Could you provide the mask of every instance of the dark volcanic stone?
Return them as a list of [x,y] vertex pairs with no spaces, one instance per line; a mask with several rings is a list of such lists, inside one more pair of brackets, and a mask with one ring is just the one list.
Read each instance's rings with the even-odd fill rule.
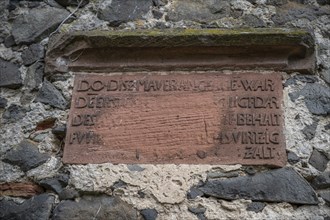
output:
[[312,186],[316,189],[323,189],[330,188],[330,172],[325,172],[315,177],[312,182]]
[[305,126],[302,131],[302,132],[305,136],[306,139],[309,140],[313,139],[315,136],[316,131],[318,124],[319,120],[318,119],[314,119],[313,123],[310,125]]
[[49,219],[54,201],[55,200],[54,196],[47,194],[43,194],[32,197],[31,199],[27,200],[21,204],[18,204],[13,201],[9,200],[5,198],[5,199],[0,200],[0,219],[7,220],[42,220]]
[[62,139],[65,137],[66,131],[66,125],[56,125],[53,129],[52,127],[52,132],[57,138]]
[[307,83],[301,91],[299,91],[289,94],[290,97],[292,101],[295,101],[299,96],[303,96],[304,98],[305,103],[308,109],[312,114],[319,115],[326,115],[330,114],[330,88],[326,86],[320,84],[314,83]]
[[16,89],[22,86],[22,80],[20,71],[18,66],[10,62],[4,60],[0,58],[0,87],[5,87],[9,88]]
[[230,5],[229,1],[215,0],[187,0],[183,1],[176,1],[172,4],[172,8],[169,11],[167,15],[167,20],[174,21],[189,20],[199,22],[210,22],[228,16],[230,13]]
[[31,90],[35,90],[39,88],[39,87],[42,83],[44,72],[44,64],[41,62],[37,62],[29,66],[24,82],[25,86]]
[[54,209],[53,214],[52,220],[57,220],[80,219],[96,219],[95,217],[96,215],[98,220],[112,220],[137,219],[138,212],[130,205],[124,202],[120,198],[101,195],[103,196],[85,196],[81,198],[78,202],[67,200],[60,202],[58,206]]
[[36,102],[40,102],[63,110],[66,109],[68,104],[64,97],[62,95],[60,91],[56,89],[54,85],[49,82],[50,81],[45,80],[40,90],[39,91],[35,100]]
[[306,180],[297,173],[291,168],[283,168],[257,174],[253,176],[246,176],[227,179],[215,180],[211,180],[207,182],[199,188],[206,195],[218,198],[232,200],[241,198],[244,199],[249,199],[255,201],[278,202],[286,202],[298,204],[317,204],[318,202],[317,197],[312,187],[308,184]]
[[63,188],[67,186],[68,185],[68,181],[69,179],[68,175],[61,175],[51,178],[44,179],[39,182],[40,185],[45,188],[48,189],[52,190],[58,194],[63,190]]
[[243,18],[244,21],[246,25],[248,25],[250,27],[257,27],[255,28],[261,27],[265,27],[265,25],[264,21],[254,15],[248,14],[250,15],[245,15]]
[[22,56],[23,64],[25,65],[29,65],[37,61],[38,60],[42,59],[44,56],[44,49],[42,45],[38,44],[32,44],[22,52]]
[[194,186],[192,187],[191,187],[187,194],[187,198],[190,199],[194,199],[199,196],[203,196],[204,194],[201,190]]
[[313,83],[318,82],[318,78],[314,76],[308,75],[296,75],[292,77],[288,78],[284,84],[285,87],[291,85],[296,85],[298,80],[299,81],[305,83]]
[[249,204],[248,205],[246,210],[248,211],[252,211],[257,213],[262,211],[266,205],[265,203],[261,202],[253,202]]
[[136,164],[130,164],[132,165],[127,165],[127,167],[130,171],[137,172],[141,172],[146,169]]
[[0,108],[5,108],[7,105],[7,99],[6,99],[2,97],[0,97]]
[[118,26],[122,23],[138,19],[142,19],[142,16],[146,14],[150,9],[153,3],[152,0],[112,0],[111,4],[109,4],[106,8],[98,10],[98,15],[99,19],[107,21],[112,25],[114,26]]
[[157,216],[158,216],[158,214],[157,210],[153,209],[144,209],[140,211],[141,215],[143,216],[145,220],[156,220]]
[[329,207],[330,205],[330,191],[321,191],[323,192],[319,192],[319,194]]
[[330,5],[330,0],[317,0],[317,3],[321,5]]
[[27,110],[19,105],[13,104],[6,109],[2,116],[4,124],[5,123],[12,123],[16,122],[21,119],[25,117],[26,113]]
[[72,200],[78,197],[79,197],[79,192],[77,190],[70,188],[66,188],[62,190],[59,194],[59,199],[62,200]]
[[310,158],[308,162],[315,168],[320,171],[322,172],[326,169],[328,161],[329,161],[327,157],[321,152],[315,149],[314,149]]
[[188,211],[190,211],[190,212],[195,214],[199,220],[206,220],[206,218],[204,214],[206,210],[206,208],[201,206],[202,207],[195,207],[197,208],[192,207],[188,207]]
[[70,6],[78,6],[79,4],[79,7],[83,7],[89,3],[89,0],[81,0],[83,1],[79,0],[55,0],[57,3],[65,7]]
[[287,0],[267,0],[266,3],[266,4],[275,6],[279,6],[283,5],[287,3]]
[[3,161],[11,164],[19,166],[21,170],[25,172],[42,164],[46,162],[50,157],[48,154],[44,154],[40,153],[36,145],[29,141],[25,140],[20,143],[20,144],[9,151],[4,157]]
[[300,160],[300,158],[294,153],[290,151],[289,150],[287,154],[288,162],[292,165],[298,163]]
[[8,48],[14,46],[16,44],[13,36],[11,35],[7,37],[6,37],[4,41],[5,48],[6,47]]
[[12,34],[14,37],[16,43],[19,44],[24,43],[29,44],[40,40],[48,35],[57,28],[60,23],[67,17],[71,14],[66,10],[52,7],[45,7],[41,8],[34,8],[28,11],[30,12],[18,15],[16,19],[14,20],[12,28]]

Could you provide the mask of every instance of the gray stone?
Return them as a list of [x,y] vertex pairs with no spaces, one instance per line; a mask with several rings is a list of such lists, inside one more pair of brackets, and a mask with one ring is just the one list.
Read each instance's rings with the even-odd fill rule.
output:
[[11,104],[5,111],[2,116],[3,120],[2,122],[5,123],[14,123],[21,119],[25,117],[27,110],[24,108],[20,106],[15,104]]
[[276,6],[281,6],[285,4],[287,4],[288,1],[286,0],[266,0],[266,4]]
[[194,199],[198,197],[199,195],[200,197],[204,195],[203,191],[201,191],[198,187],[194,186],[192,187],[191,187],[187,194],[187,198],[190,199]]
[[325,172],[315,177],[312,182],[312,186],[316,189],[323,189],[330,188],[330,172]]
[[328,10],[313,6],[308,6],[310,7],[303,7],[289,8],[289,10],[278,10],[275,16],[272,17],[272,20],[276,25],[281,26],[289,22],[299,19],[306,19],[310,21],[312,21],[316,19],[321,16],[326,15],[329,13],[326,11]]
[[205,213],[206,212],[206,208],[202,206],[200,207],[188,207],[188,211],[193,212],[191,213],[198,214]]
[[16,44],[15,41],[14,37],[11,35],[9,36],[7,36],[4,41],[5,48],[6,47],[8,48],[14,46]]
[[207,173],[207,178],[224,178],[224,177],[228,178],[235,177],[239,176],[238,172],[228,172],[226,173],[218,171],[212,171]]
[[209,180],[204,185],[199,188],[205,195],[223,199],[233,200],[236,199],[249,199],[254,201],[277,202],[287,202],[297,204],[318,204],[318,199],[312,187],[308,184],[306,180],[297,173],[291,168],[282,168],[257,174],[253,176],[245,176],[228,179]]
[[12,149],[4,156],[3,161],[13,165],[16,165],[20,167],[22,171],[26,172],[27,171],[40,165],[46,162],[50,157],[49,155],[44,153],[40,153],[36,145],[33,143],[27,140],[23,140],[20,144]]
[[50,106],[61,109],[63,110],[67,108],[68,103],[67,102],[59,90],[56,89],[55,86],[48,81],[46,80],[45,79],[40,90],[39,91],[35,100],[35,102],[39,102],[50,105]]
[[70,6],[78,6],[79,4],[79,7],[83,7],[89,3],[89,0],[55,0],[57,3],[65,7]]
[[3,108],[5,108],[7,105],[7,99],[6,99],[2,97],[0,97],[0,109]]
[[158,216],[158,214],[157,210],[153,209],[144,209],[140,211],[141,215],[143,216],[145,220],[156,220],[157,216]]
[[111,187],[112,191],[113,190],[120,188],[123,188],[127,186],[127,183],[123,182],[125,181],[119,180],[115,182],[114,183]]
[[248,211],[252,211],[257,213],[262,211],[266,205],[265,203],[261,202],[253,202],[249,204],[248,205],[246,210]]
[[330,128],[330,123],[324,126],[325,131],[326,130],[329,130]]
[[243,18],[245,24],[250,27],[255,27],[257,28],[264,27],[266,26],[263,20],[262,20],[254,15],[250,14],[246,15]]
[[153,0],[154,5],[157,6],[165,6],[168,2],[168,0]]
[[312,114],[319,115],[328,115],[330,112],[330,88],[326,86],[316,83],[307,83],[302,90],[288,94],[293,102],[294,101],[300,96],[303,96],[304,98],[305,103],[308,109]]
[[329,191],[325,191],[319,192],[319,194],[329,207],[330,205],[330,191],[328,190]]
[[129,164],[128,166],[127,164],[127,168],[131,171],[136,172],[141,172],[146,169],[136,164]]
[[44,49],[42,45],[38,44],[32,44],[22,52],[22,56],[23,64],[25,65],[29,65],[43,58],[44,56]]
[[51,178],[44,179],[40,181],[39,182],[40,185],[45,188],[53,191],[57,193],[58,195],[62,190],[64,190],[62,189],[68,185],[68,181],[69,179],[68,175],[61,175]]
[[42,220],[49,219],[54,201],[55,200],[54,196],[47,194],[42,194],[33,197],[30,199],[25,201],[21,204],[18,204],[6,198],[0,200],[0,219],[7,220]]
[[328,69],[320,72],[321,76],[324,80],[326,82],[329,84],[330,84],[330,69]]
[[77,190],[70,188],[66,188],[62,190],[59,194],[59,199],[62,200],[72,200],[78,197],[79,197],[79,192]]
[[214,0],[187,0],[185,1],[175,0],[172,7],[169,11],[167,15],[167,20],[171,21],[175,21],[188,20],[204,23],[205,22],[209,22],[226,17],[230,14],[230,1]]
[[70,219],[88,220],[93,219],[104,220],[118,220],[133,219],[137,219],[138,214],[136,210],[130,205],[124,202],[120,199],[116,197],[112,197],[104,195],[99,196],[84,196],[78,202],[67,200],[60,202],[58,206],[54,210],[52,220],[66,220]]
[[309,140],[313,139],[315,137],[316,131],[318,124],[319,120],[318,119],[314,119],[312,124],[310,125],[305,126],[302,131],[302,132],[305,136],[306,139]]
[[64,138],[66,134],[66,125],[60,124],[62,125],[56,125],[53,129],[52,127],[52,132],[57,138],[61,140],[64,139]]
[[30,12],[18,15],[16,19],[14,20],[12,28],[12,34],[17,44],[21,44],[24,43],[29,44],[38,41],[47,36],[58,27],[58,26],[64,19],[68,17],[70,13],[64,9],[54,8],[49,6],[41,8],[34,8],[28,11]]
[[328,161],[329,161],[325,154],[315,149],[314,149],[311,156],[308,161],[313,167],[322,172],[326,169]]
[[316,0],[318,4],[323,5],[330,5],[330,0]]
[[298,163],[300,160],[300,158],[294,153],[290,151],[289,150],[287,154],[288,162],[292,165]]
[[249,175],[253,175],[257,173],[255,172],[257,172],[255,168],[251,166],[247,167],[246,167],[244,171]]
[[285,88],[286,87],[290,85],[296,85],[297,83],[297,81],[304,83],[313,83],[318,82],[318,78],[316,76],[306,75],[302,75],[298,74],[300,75],[296,75],[292,77],[288,78],[284,84]]
[[28,67],[27,73],[24,82],[25,86],[31,90],[35,90],[37,89],[41,86],[43,78],[44,72],[44,64],[41,62],[37,62]]
[[9,88],[16,89],[22,86],[22,80],[20,71],[18,66],[10,62],[4,60],[0,58],[0,87],[4,87]]
[[98,18],[102,20],[108,21],[112,26],[118,26],[122,23],[143,18],[142,16],[146,14],[150,9],[153,3],[152,0],[113,0],[104,8],[100,8],[98,12]]

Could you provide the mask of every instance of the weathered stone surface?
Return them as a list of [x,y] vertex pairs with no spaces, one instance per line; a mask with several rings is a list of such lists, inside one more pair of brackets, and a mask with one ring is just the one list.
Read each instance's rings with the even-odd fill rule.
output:
[[77,202],[67,200],[60,203],[54,210],[52,219],[55,220],[80,219],[93,219],[96,215],[98,220],[114,220],[137,219],[137,211],[131,206],[124,202],[120,199],[116,197],[111,197],[103,195],[99,196],[84,196]]
[[288,161],[289,163],[293,165],[294,164],[298,163],[300,160],[300,158],[294,153],[290,151],[287,153]]
[[83,7],[89,3],[89,0],[55,0],[57,3],[65,7],[70,6],[78,6],[79,4],[79,7]]
[[14,46],[16,44],[15,41],[14,37],[11,35],[7,37],[6,37],[4,41],[5,48],[6,47],[8,48]]
[[206,212],[206,208],[202,206],[198,205],[200,206],[194,207],[188,207],[188,211],[196,215],[199,220],[207,220],[207,218],[206,218],[204,213]]
[[288,94],[293,102],[294,101],[300,96],[304,96],[304,101],[308,109],[312,114],[319,115],[326,115],[330,114],[330,88],[326,86],[320,84],[314,83],[307,83],[302,90]]
[[194,199],[196,198],[204,195],[203,191],[201,191],[198,187],[194,186],[192,187],[191,187],[187,193],[187,198],[190,199]]
[[309,140],[313,139],[315,137],[316,131],[318,124],[319,120],[318,119],[314,119],[312,124],[310,125],[306,125],[302,130],[303,134],[304,134],[306,139]]
[[4,60],[0,58],[0,87],[5,87],[15,89],[20,87],[21,85],[22,87],[22,80],[20,71],[18,66],[10,62]]
[[31,90],[35,90],[37,89],[41,86],[43,78],[44,72],[44,64],[41,62],[37,62],[28,67],[27,73],[24,82],[25,86]]
[[61,109],[63,110],[67,108],[68,103],[67,102],[59,90],[57,90],[53,84],[46,80],[44,80],[43,84],[39,91],[35,100],[35,102],[39,102],[50,105],[50,106]]
[[69,179],[68,175],[61,175],[51,178],[47,178],[40,181],[39,182],[40,185],[47,189],[48,189],[52,190],[58,194],[63,190],[63,188],[67,186],[68,185],[68,181]]
[[329,5],[330,4],[330,0],[317,0],[317,3],[321,5]]
[[250,15],[245,15],[243,18],[245,24],[250,27],[254,27],[259,28],[264,27],[266,26],[263,20],[254,15],[248,14]]
[[70,188],[66,188],[62,190],[59,194],[59,199],[62,200],[72,200],[78,197],[79,197],[79,192],[77,190]]
[[156,220],[158,215],[158,214],[157,210],[153,209],[144,209],[140,211],[141,214],[145,220]]
[[324,153],[321,152],[315,149],[314,149],[312,153],[311,157],[310,157],[308,162],[314,167],[318,170],[322,172],[326,169],[327,165],[327,164],[329,160]]
[[28,198],[44,192],[43,188],[36,184],[31,182],[21,182],[19,183],[8,183],[0,184],[0,196],[8,196],[21,197]]
[[5,108],[7,105],[7,99],[6,99],[2,97],[0,97],[0,109],[3,108]]
[[317,204],[318,202],[317,197],[312,187],[297,173],[291,168],[284,168],[257,174],[253,176],[246,176],[228,179],[218,180],[209,180],[204,185],[199,188],[206,195],[218,198],[231,200],[241,198],[246,199],[250,199],[254,201],[279,202],[286,202],[298,204]]
[[228,1],[214,0],[190,0],[184,1],[176,0],[173,4],[171,9],[167,14],[167,20],[172,21],[190,20],[200,22],[208,22],[228,16],[230,12],[230,6]]
[[130,171],[137,172],[141,172],[146,169],[136,164],[131,164],[133,165],[128,164],[130,165],[127,165],[127,167]]
[[3,161],[18,166],[25,172],[42,164],[46,162],[50,157],[49,155],[40,153],[36,145],[33,143],[27,140],[23,140],[19,145],[11,149],[4,157]]
[[69,12],[63,9],[56,8],[50,7],[44,7],[40,8],[34,8],[29,11],[29,13],[19,14],[15,20],[14,19],[12,30],[12,34],[17,44],[25,43],[29,44],[37,41],[45,37],[57,28],[60,23],[69,15]]
[[60,124],[61,125],[56,125],[53,129],[52,127],[52,132],[57,138],[62,139],[65,137],[66,131],[66,125]]
[[249,204],[248,205],[246,210],[248,211],[252,211],[257,213],[262,211],[266,205],[265,203],[261,202],[253,202]]
[[102,20],[108,21],[111,25],[115,26],[119,26],[121,23],[138,19],[142,19],[145,14],[149,11],[153,3],[152,0],[113,0],[109,2],[109,4],[104,8],[100,8],[98,12],[98,18]]
[[44,49],[42,45],[38,44],[32,44],[22,52],[22,56],[23,64],[25,65],[29,65],[37,61],[38,60],[42,59],[44,56]]
[[323,189],[330,188],[330,172],[325,172],[315,177],[312,182],[312,186],[316,189]]
[[15,104],[11,104],[5,111],[2,116],[4,124],[5,123],[12,123],[16,122],[21,119],[25,117],[27,111],[28,110],[23,107]]
[[318,78],[316,76],[308,75],[303,75],[297,74],[299,75],[293,75],[295,76],[291,77],[285,81],[284,86],[295,85],[296,85],[299,80],[299,82],[308,83],[313,83],[318,82]]
[[330,190],[325,191],[319,192],[319,194],[329,207],[330,205]]
[[4,199],[0,200],[0,219],[7,220],[25,219],[28,220],[44,220],[49,219],[54,201],[55,200],[54,196],[47,194],[43,194],[32,197],[31,199],[27,200],[21,204],[18,204],[8,199]]

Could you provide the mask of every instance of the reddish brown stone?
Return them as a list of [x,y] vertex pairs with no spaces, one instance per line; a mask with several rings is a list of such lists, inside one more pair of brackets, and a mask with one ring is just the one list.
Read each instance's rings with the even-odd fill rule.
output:
[[44,192],[43,188],[38,185],[35,184],[30,182],[23,182],[21,183],[8,183],[0,184],[0,196],[6,196],[23,197],[28,198],[41,193]]
[[279,166],[284,166],[286,162],[285,144],[283,132],[282,91],[281,75],[275,72],[271,74],[237,73],[230,75],[210,73],[196,74],[146,75],[141,74],[117,76],[84,74],[77,74],[75,78],[74,87],[63,159],[65,163],[144,163],[231,164],[247,164]]

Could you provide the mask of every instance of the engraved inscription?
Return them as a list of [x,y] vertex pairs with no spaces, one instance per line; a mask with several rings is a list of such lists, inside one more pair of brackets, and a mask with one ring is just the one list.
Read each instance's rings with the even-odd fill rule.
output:
[[281,73],[266,74],[254,73],[234,73],[230,75],[205,73],[198,74],[145,75],[141,74],[116,76],[77,74],[75,78],[72,100],[68,123],[68,128],[64,152],[64,162],[69,163],[173,163],[248,164],[280,166],[285,166],[286,158],[283,130],[282,91]]

